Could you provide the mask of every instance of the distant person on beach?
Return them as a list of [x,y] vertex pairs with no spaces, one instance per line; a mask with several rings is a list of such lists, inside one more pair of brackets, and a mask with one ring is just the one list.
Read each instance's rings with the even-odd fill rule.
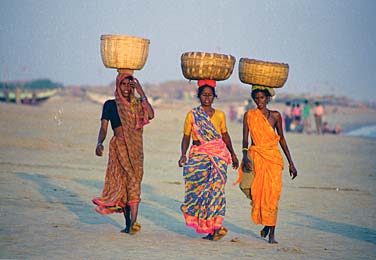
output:
[[315,101],[314,113],[316,129],[316,133],[319,135],[321,134],[322,126],[322,120],[325,110],[324,112],[324,107],[317,101],[316,103]]
[[303,131],[303,126],[301,118],[301,114],[302,112],[299,103],[292,105],[292,115],[293,119],[290,125],[290,131],[298,133],[302,133]]
[[26,95],[22,101],[23,104],[30,104],[30,100]]
[[[227,234],[227,229],[223,226],[223,222],[225,215],[226,204],[225,193],[225,186],[227,179],[227,165],[231,163],[234,169],[238,168],[239,163],[233,148],[230,136],[227,129],[225,115],[221,110],[215,109],[212,106],[216,93],[215,88],[217,83],[213,80],[198,80],[198,95],[201,105],[192,109],[187,115],[185,120],[183,136],[181,143],[181,156],[178,162],[179,167],[184,167],[183,171],[183,175],[185,182],[185,194],[184,203],[180,206],[185,218],[186,225],[195,229],[197,233],[204,234],[208,234],[203,239],[214,240],[218,240]],[[193,140],[190,150],[188,159],[186,153],[190,144],[191,135]]]
[[322,129],[322,133],[323,135],[326,134],[340,134],[342,131],[341,125],[337,124],[334,129],[331,129],[328,124],[328,122],[324,122],[323,125]]
[[240,124],[242,116],[244,114],[245,110],[245,106],[243,105],[239,105],[238,107],[237,105],[236,112],[237,116],[237,120]]
[[291,124],[293,119],[291,103],[292,102],[288,101],[285,103],[285,107],[283,115],[284,115],[285,126],[285,130],[286,132],[290,132],[291,130]]
[[311,131],[311,105],[307,99],[304,101],[303,114],[302,112],[303,120],[303,127],[304,133],[305,133],[309,134]]
[[298,125],[301,123],[301,112],[302,114],[301,110],[300,105],[301,104],[297,103],[294,108],[292,112],[293,114],[294,122],[297,126]]
[[[283,132],[281,115],[278,111],[268,110],[267,105],[274,93],[273,89],[261,86],[254,85],[252,88],[252,97],[258,108],[252,110],[248,110],[244,115],[243,124],[243,140],[242,145],[243,156],[242,165],[244,165],[245,171],[255,170],[255,177],[251,185],[252,213],[252,218],[255,224],[261,224],[265,227],[261,230],[260,234],[264,239],[269,233],[269,243],[278,243],[275,239],[275,229],[277,220],[278,206],[282,185],[282,171],[284,166],[284,162],[280,151],[278,147],[279,143],[289,163],[289,172],[292,179],[296,178],[297,172],[291,157]],[[242,177],[242,166],[239,169],[239,178],[237,182],[240,182]],[[251,140],[251,146],[249,146],[249,137]]]
[[[103,143],[107,135],[108,122],[110,121],[114,134],[109,143],[109,155],[103,192],[101,197],[92,199],[93,203],[98,206],[94,209],[100,214],[123,213],[125,218],[125,227],[121,232],[133,234],[141,230],[141,226],[137,221],[138,209],[140,201],[141,187],[141,183],[143,176],[143,126],[154,118],[154,112],[138,80],[129,74],[119,73],[116,79],[116,84],[115,99],[108,100],[104,103],[103,108],[97,146],[95,151],[97,156],[102,156],[104,149]],[[136,91],[140,97],[135,96]]]
[[233,104],[231,104],[229,108],[229,118],[232,123],[236,118],[237,114],[235,108]]
[[32,94],[31,104],[33,105],[37,105],[37,96],[35,91],[33,91]]
[[5,84],[5,87],[3,92],[6,104],[7,103],[11,102],[10,101],[10,97],[9,96],[10,92],[9,88],[7,84]]
[[18,86],[15,90],[15,100],[16,104],[21,104],[21,97],[22,91]]

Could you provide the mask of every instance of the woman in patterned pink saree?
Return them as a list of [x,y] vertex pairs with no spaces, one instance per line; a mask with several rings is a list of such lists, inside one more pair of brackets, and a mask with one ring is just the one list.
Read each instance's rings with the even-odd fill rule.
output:
[[[179,166],[184,167],[183,174],[185,182],[185,198],[181,208],[185,219],[186,225],[195,229],[197,233],[204,234],[208,234],[203,239],[218,240],[227,234],[227,230],[222,224],[225,214],[226,203],[225,196],[225,186],[227,179],[227,165],[231,163],[235,170],[238,166],[238,160],[232,146],[231,140],[227,130],[225,116],[223,112],[212,107],[213,100],[216,96],[215,91],[215,80],[199,80],[198,98],[200,99],[201,105],[191,110],[187,115],[184,127],[184,133],[181,144],[181,156],[178,162]],[[193,140],[189,155],[188,162],[186,154],[189,146],[191,135]]]

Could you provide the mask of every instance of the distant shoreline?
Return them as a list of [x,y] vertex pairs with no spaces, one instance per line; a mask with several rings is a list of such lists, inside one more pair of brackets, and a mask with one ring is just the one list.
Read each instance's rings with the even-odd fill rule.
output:
[[362,126],[352,127],[352,129],[350,130],[346,130],[344,133],[345,136],[364,137],[363,138],[371,139],[375,139],[376,141],[376,123],[372,123],[374,124],[367,124]]

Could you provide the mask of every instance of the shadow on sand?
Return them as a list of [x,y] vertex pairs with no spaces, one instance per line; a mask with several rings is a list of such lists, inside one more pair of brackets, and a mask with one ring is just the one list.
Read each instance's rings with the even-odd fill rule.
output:
[[[157,194],[151,186],[146,184],[142,184],[142,203],[140,203],[139,215],[143,218],[147,219],[154,224],[165,229],[178,234],[184,234],[193,237],[198,236],[193,232],[188,232],[183,223],[184,220],[182,216],[179,211],[180,203],[175,200],[168,197]],[[103,181],[84,180],[78,179],[76,181],[80,184],[86,186],[90,188],[94,188],[100,192],[103,187]]]
[[117,222],[109,217],[105,216],[99,216],[93,209],[93,204],[89,204],[79,199],[79,195],[78,194],[67,189],[53,184],[53,180],[46,176],[40,174],[34,173],[26,173],[20,172],[15,175],[25,180],[33,182],[38,185],[38,189],[41,194],[45,197],[47,203],[52,204],[60,204],[64,206],[77,216],[79,221],[83,223],[90,224],[110,224],[118,228],[122,228]]
[[[142,184],[142,194],[143,200],[140,204],[140,209],[139,213],[142,217],[147,219],[155,225],[178,234],[183,234],[195,238],[199,235],[192,228],[186,227],[183,216],[180,210],[181,202],[157,192],[151,185],[146,184]],[[239,227],[237,225],[224,221],[227,228],[234,232],[255,237],[259,237],[255,233],[250,230]],[[90,188],[94,188],[101,192],[103,186],[103,181],[84,180],[78,179],[77,182]],[[181,196],[184,196],[183,192]]]
[[[159,210],[157,210],[158,214],[161,213],[167,216],[162,216],[164,217],[171,218],[171,214],[166,215],[165,211],[166,212],[171,211],[172,214],[176,214],[174,221],[178,220],[178,222],[173,224],[177,226],[177,233],[184,233],[189,236],[196,237],[198,236],[196,232],[191,228],[185,226],[183,214],[180,209],[182,202],[175,199],[170,198],[157,193],[153,187],[149,185],[143,184],[143,192],[148,199],[159,204],[160,206]],[[258,236],[250,230],[245,229],[240,227],[225,220],[224,224],[230,231],[246,235],[250,235],[256,237]],[[168,229],[170,229],[162,224],[168,223],[170,225],[170,221],[163,221],[159,224],[157,220],[154,220],[156,225],[160,225]],[[154,210],[152,207],[149,212],[153,214]],[[166,211],[160,209],[167,208]],[[170,231],[175,231],[174,229]],[[184,193],[181,194],[184,196]],[[152,219],[149,220],[153,221]]]
[[293,225],[314,229],[330,233],[338,234],[349,238],[367,242],[374,244],[376,244],[376,232],[375,230],[350,224],[336,222],[305,214],[297,212],[293,212],[298,216],[302,217],[303,219],[301,223],[305,224],[290,223]]

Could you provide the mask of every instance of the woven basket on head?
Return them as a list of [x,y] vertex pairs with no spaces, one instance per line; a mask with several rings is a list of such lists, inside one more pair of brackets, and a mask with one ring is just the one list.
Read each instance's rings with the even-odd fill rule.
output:
[[148,55],[150,40],[137,37],[122,35],[101,35],[101,54],[102,60],[106,68],[115,68],[135,70],[141,70],[145,64]]
[[235,58],[230,55],[219,54],[215,53],[195,52],[187,52],[182,54],[181,59],[181,66],[184,77],[191,80],[208,79],[219,81],[228,79],[232,74],[235,62]]
[[241,58],[239,62],[239,77],[241,82],[249,84],[257,85],[261,85],[274,88],[279,88],[283,86],[287,79],[289,70],[289,66],[288,64],[272,62],[267,62],[253,59]]

